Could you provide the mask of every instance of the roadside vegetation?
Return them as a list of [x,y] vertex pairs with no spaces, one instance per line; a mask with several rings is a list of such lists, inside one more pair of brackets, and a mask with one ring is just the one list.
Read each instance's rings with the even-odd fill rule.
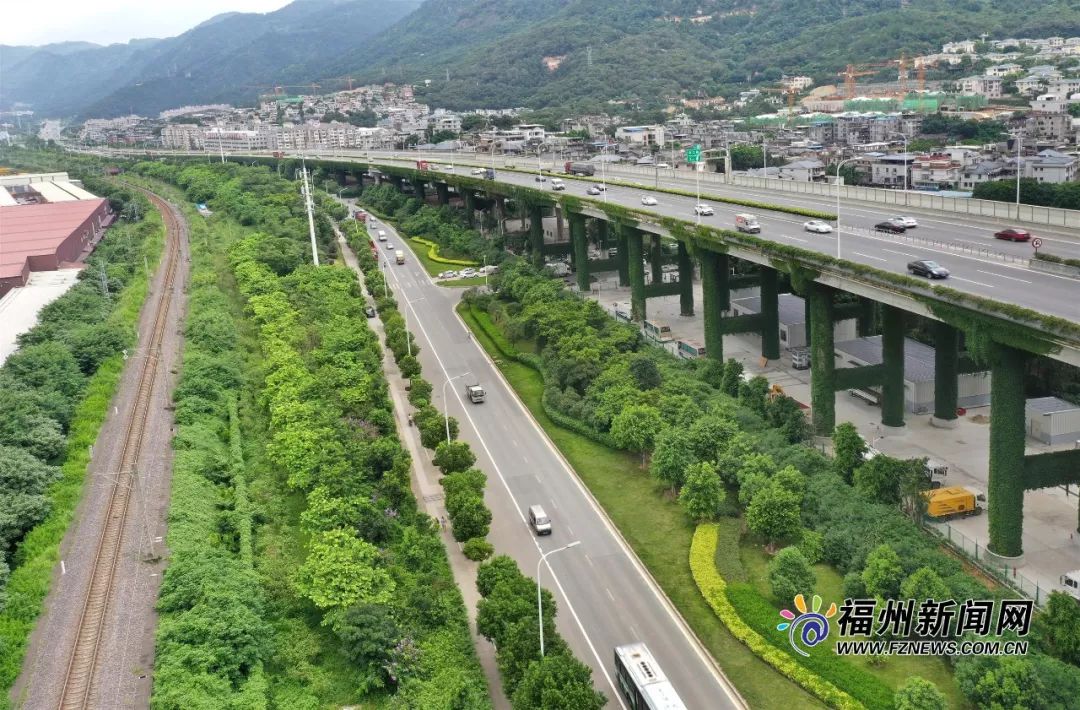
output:
[[[87,186],[108,199],[121,220],[109,228],[71,289],[40,312],[37,326],[19,337],[19,348],[0,368],[0,632],[0,707],[7,707],[8,691],[19,674],[29,635],[41,611],[59,555],[60,544],[82,495],[90,454],[120,378],[125,361],[123,351],[135,342],[135,325],[148,289],[146,265],[154,269],[164,243],[164,223],[145,198],[114,182],[101,180]],[[22,156],[36,165],[49,167],[49,157],[30,154]]]

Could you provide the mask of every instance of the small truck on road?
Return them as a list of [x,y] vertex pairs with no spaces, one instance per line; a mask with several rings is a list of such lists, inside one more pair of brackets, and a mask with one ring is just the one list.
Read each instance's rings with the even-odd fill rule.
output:
[[485,401],[486,393],[482,386],[478,384],[466,385],[465,388],[465,396],[473,403],[481,403]]

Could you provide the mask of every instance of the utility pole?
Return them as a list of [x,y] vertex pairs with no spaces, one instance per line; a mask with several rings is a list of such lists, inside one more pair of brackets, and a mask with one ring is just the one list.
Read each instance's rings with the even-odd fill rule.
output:
[[318,266],[319,262],[313,215],[313,206],[308,175],[306,168],[306,162],[302,162],[302,184],[309,225],[309,230],[312,252],[313,264]]

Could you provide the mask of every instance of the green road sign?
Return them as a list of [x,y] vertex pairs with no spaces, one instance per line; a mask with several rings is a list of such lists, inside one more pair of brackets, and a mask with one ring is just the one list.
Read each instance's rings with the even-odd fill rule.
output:
[[701,144],[696,144],[687,149],[685,154],[687,162],[692,163],[700,162],[701,158]]

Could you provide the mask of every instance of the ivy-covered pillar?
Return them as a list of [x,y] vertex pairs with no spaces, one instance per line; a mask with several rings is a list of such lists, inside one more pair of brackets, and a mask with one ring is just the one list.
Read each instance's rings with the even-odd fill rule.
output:
[[590,287],[588,259],[588,249],[586,233],[585,216],[579,213],[569,212],[568,216],[570,236],[572,243],[572,250],[578,289],[582,292],[588,292]]
[[835,372],[833,318],[834,302],[834,293],[831,287],[814,282],[808,285],[807,294],[810,306],[812,328],[811,349],[811,402],[813,429],[818,436],[830,436],[835,426]]
[[771,360],[777,360],[780,356],[779,323],[778,280],[778,270],[762,266],[761,270],[760,285],[760,312],[762,316],[761,351],[762,357]]
[[506,198],[502,195],[496,195],[494,198],[494,204],[495,214],[498,226],[498,233],[502,233],[504,230],[504,222],[506,218]]
[[892,427],[904,427],[904,378],[905,312],[898,307],[883,305],[883,330],[882,339],[884,374],[882,385],[882,425]]
[[532,263],[538,267],[542,267],[544,263],[543,254],[544,239],[543,230],[543,207],[540,205],[534,205],[529,207],[529,241],[532,259]]
[[860,297],[856,323],[857,327],[857,333],[859,337],[865,337],[876,335],[878,331],[878,316],[879,310],[877,301],[864,297]]
[[727,255],[707,250],[701,249],[699,259],[701,266],[701,278],[703,297],[704,344],[708,358],[722,363],[724,356],[721,322],[729,300],[727,285],[728,261]]
[[812,331],[811,302],[808,294],[803,297],[804,305],[804,335],[806,343],[809,344],[812,339]]
[[1022,553],[1022,542],[1026,421],[1025,413],[1024,374],[1028,353],[1004,345],[995,345],[991,365],[991,410],[989,477],[987,494],[989,510],[989,551],[1001,557],[1019,557]]
[[621,229],[626,247],[631,296],[631,319],[636,322],[646,320],[646,304],[643,253],[642,245],[643,235],[635,228],[622,224]]
[[449,205],[449,188],[448,184],[441,182],[436,182],[435,186],[438,202],[441,205]]
[[678,262],[680,306],[680,316],[694,316],[693,282],[693,265],[686,242],[678,241]]
[[957,421],[958,394],[959,350],[960,337],[958,329],[944,322],[934,321],[935,366],[935,400],[934,413],[930,420],[932,425],[942,428],[955,428]]
[[390,178],[393,185],[399,192],[403,191],[404,178],[397,176],[391,176]]
[[610,233],[609,224],[606,220],[600,219],[594,219],[598,243],[601,254],[606,256],[607,250],[610,246]]
[[464,190],[464,199],[466,218],[467,223],[471,227],[475,227],[475,220],[476,204],[475,195],[472,190]]
[[650,269],[652,273],[651,283],[656,284],[662,283],[662,271],[663,259],[661,239],[659,235],[652,235],[650,247]]
[[[616,261],[618,273],[619,287],[626,287],[630,286],[628,251],[627,241],[628,242],[626,231],[622,227],[616,226],[616,240],[617,248]],[[607,225],[607,221],[602,223]]]
[[556,204],[554,207],[553,212],[555,221],[556,241],[560,243],[565,241],[565,235],[563,227],[563,213],[560,205]]
[[426,200],[426,192],[425,190],[426,184],[424,180],[417,178],[415,178],[410,181],[413,187],[416,198],[423,202]]

